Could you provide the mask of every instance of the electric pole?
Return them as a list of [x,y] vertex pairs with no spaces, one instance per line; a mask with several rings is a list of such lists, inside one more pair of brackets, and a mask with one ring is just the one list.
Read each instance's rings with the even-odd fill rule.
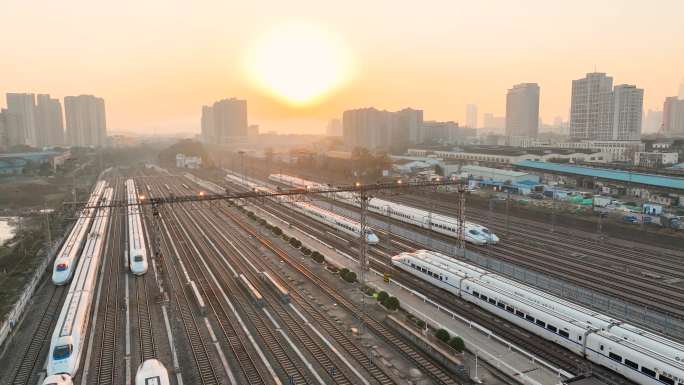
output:
[[[358,197],[360,205],[360,227],[359,250],[360,278],[360,282],[363,289],[366,285],[367,272],[369,268],[369,262],[367,256],[367,240],[366,236],[367,222],[367,207],[369,198],[365,191],[360,191]],[[359,333],[363,333],[364,322],[364,318],[366,314],[365,304],[366,300],[366,295],[362,292],[362,302]]]

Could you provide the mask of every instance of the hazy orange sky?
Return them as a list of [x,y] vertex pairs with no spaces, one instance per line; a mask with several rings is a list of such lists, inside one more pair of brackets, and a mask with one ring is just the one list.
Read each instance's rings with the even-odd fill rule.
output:
[[[500,0],[462,1],[209,1],[141,0],[97,1],[46,1],[4,0],[0,14],[1,55],[0,60],[0,92],[24,92],[48,93],[58,97],[86,93],[105,97],[109,129],[118,131],[157,132],[198,132],[201,105],[226,97],[247,98],[250,123],[260,124],[262,129],[286,132],[323,132],[327,119],[339,116],[344,109],[367,106],[393,110],[408,106],[425,110],[425,119],[464,121],[466,103],[476,103],[481,111],[504,115],[506,89],[519,82],[538,82],[541,88],[541,116],[548,123],[556,116],[568,117],[571,81],[595,69],[614,77],[614,84],[629,83],[645,89],[644,109],[661,109],[665,96],[675,95],[684,75],[684,0],[618,0],[531,1]],[[294,108],[263,93],[249,82],[242,65],[247,50],[270,26],[287,22],[298,22],[323,28],[344,42],[355,64],[354,78],[315,105]]]

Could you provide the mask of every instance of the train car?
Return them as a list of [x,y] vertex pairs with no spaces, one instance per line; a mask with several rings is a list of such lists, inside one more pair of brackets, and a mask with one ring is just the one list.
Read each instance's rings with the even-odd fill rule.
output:
[[533,288],[490,273],[484,273],[477,267],[469,268],[467,263],[454,260],[435,252],[421,250],[411,253],[402,253],[392,258],[393,265],[421,279],[461,297],[477,306],[497,315],[526,330],[564,347],[575,353],[612,370],[640,384],[654,384],[684,385],[684,351],[679,343],[569,302]]
[[[75,271],[80,253],[88,231],[91,225],[94,215],[96,209],[86,208],[80,214],[78,219],[56,257],[53,268],[52,279],[53,283],[57,285],[64,285],[70,282]],[[88,200],[87,206],[93,206],[97,205],[101,198],[102,193],[106,185],[106,181],[98,181]]]
[[73,382],[71,376],[63,374],[59,374],[57,375],[52,375],[45,378],[42,384],[45,385],[73,385]]
[[[275,196],[271,199],[285,204],[297,211],[309,217],[325,224],[353,237],[359,237],[361,230],[361,224],[357,221],[322,208],[311,203],[294,200],[287,196]],[[261,186],[249,181],[244,181],[240,177],[228,174],[225,178],[234,183],[242,185],[251,189],[256,192],[271,193],[275,193],[275,191],[267,187]],[[379,243],[379,237],[370,228],[366,228],[366,232],[365,236],[367,244],[375,244]]]
[[[304,202],[293,202],[291,206],[303,214],[326,224],[344,233],[354,237],[359,237],[361,233],[361,224],[354,220],[324,209],[312,204]],[[365,234],[366,242],[371,245],[379,243],[379,237],[369,228],[365,228]]]
[[[86,337],[89,322],[93,296],[95,291],[98,272],[104,249],[107,227],[110,215],[110,210],[107,206],[97,210],[93,224],[74,275],[74,280],[70,287],[52,335],[47,363],[47,371],[48,377],[58,375],[73,376],[79,368],[80,359],[84,349],[83,343]],[[107,188],[103,194],[105,204],[110,204],[113,193],[112,188]]]
[[257,307],[263,307],[264,303],[264,300],[262,295],[259,291],[249,280],[244,274],[239,274],[239,280],[241,284],[245,290]]
[[[368,211],[387,216],[400,221],[452,237],[458,237],[459,227],[459,222],[457,218],[435,213],[398,203],[376,198],[371,198],[368,203]],[[464,230],[465,240],[476,245],[495,244],[499,242],[499,238],[486,227],[472,222],[466,221]],[[283,174],[270,174],[269,180],[290,186],[310,190],[322,190],[328,188],[326,185]],[[346,192],[335,193],[336,198],[353,205],[358,206],[359,204],[353,193]]]
[[148,268],[148,256],[142,223],[141,208],[138,204],[139,203],[135,183],[132,179],[128,179],[126,183],[128,207],[127,210],[128,222],[128,240],[129,262],[129,268],[134,275],[142,275],[146,273]]
[[170,385],[170,381],[167,369],[165,367],[162,362],[156,359],[148,359],[141,363],[136,372],[135,381],[135,385]]

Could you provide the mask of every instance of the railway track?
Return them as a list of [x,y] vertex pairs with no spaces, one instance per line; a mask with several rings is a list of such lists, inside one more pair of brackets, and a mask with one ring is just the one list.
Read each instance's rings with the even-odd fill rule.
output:
[[[267,384],[253,355],[244,335],[236,329],[235,322],[226,308],[226,304],[220,298],[213,284],[204,270],[199,264],[200,252],[191,249],[189,244],[194,243],[188,235],[184,233],[180,227],[181,219],[171,210],[163,211],[171,216],[172,220],[168,221],[172,236],[177,240],[189,240],[180,242],[181,254],[177,256],[184,259],[186,267],[189,267],[188,272],[197,284],[198,288],[211,309],[219,325],[226,342],[235,356],[245,380],[249,385]],[[237,299],[239,292],[234,292],[233,299]],[[200,235],[193,239],[201,239]]]
[[7,383],[9,385],[33,385],[36,381],[30,381],[34,376],[36,370],[44,360],[45,355],[41,353],[47,344],[49,349],[50,336],[59,315],[60,307],[63,302],[67,292],[67,286],[56,286],[50,281],[45,284],[52,286],[48,303],[40,317],[40,319],[31,335],[32,337],[30,342],[23,351],[19,353],[21,357]]
[[[295,337],[308,351],[336,384],[354,384],[347,375],[344,367],[323,343],[311,336],[301,323],[302,321],[294,316],[271,291],[272,289],[262,284],[262,279],[254,269],[239,258],[233,256],[232,263],[241,267],[241,271],[249,278],[252,283],[258,286],[269,307],[287,327],[291,335]],[[395,384],[393,380],[376,366],[370,364],[367,356],[353,343],[349,337],[336,327],[318,311],[314,311],[313,307],[298,293],[296,288],[286,282],[282,283],[290,290],[290,298],[303,308],[306,313],[323,326],[324,330],[330,335],[380,384]],[[261,259],[259,255],[239,234],[240,230],[231,223],[216,217],[210,218],[207,213],[200,213],[209,225],[213,240],[228,249],[234,246],[250,259],[251,263],[257,266],[263,271],[271,271]],[[218,228],[225,228],[225,224],[235,231],[230,233],[234,243],[230,246],[228,239],[223,237]]]
[[[112,242],[108,242],[105,261],[107,269],[102,271],[99,278],[104,280],[103,285],[105,286],[104,301],[100,304],[98,324],[101,325],[98,333],[100,343],[96,355],[96,384],[114,384],[117,376],[117,353],[119,348],[117,336],[120,331],[119,320],[120,305],[119,301],[120,293],[120,269],[122,250],[122,245],[124,241],[123,232],[125,215],[119,215],[113,214],[113,221],[111,225],[109,235]],[[114,198],[121,195],[120,183],[114,182],[115,190]]]
[[[605,368],[594,364],[551,342],[530,334],[499,318],[441,289],[427,285],[413,276],[400,270],[389,267],[389,260],[387,256],[414,250],[399,247],[389,248],[381,243],[369,248],[369,253],[375,257],[370,259],[371,266],[381,272],[387,272],[402,283],[435,299],[452,311],[461,312],[466,309],[470,319],[520,347],[543,357],[553,365],[572,373],[580,373],[589,371],[598,377],[612,384],[631,384],[631,382]],[[283,207],[269,204],[261,207],[281,218],[288,218],[292,223],[296,222],[300,226],[304,226],[304,230],[315,234],[338,249],[349,248],[349,244],[344,244],[338,239],[328,236],[322,231],[309,225],[317,222],[295,212],[285,212]],[[273,211],[273,207],[279,207],[279,211]]]
[[458,384],[447,372],[437,365],[420,354],[401,338],[393,333],[378,321],[372,317],[364,313],[342,295],[294,258],[291,257],[285,252],[265,237],[248,225],[236,218],[235,214],[224,211],[229,218],[243,230],[259,241],[266,247],[308,279],[318,286],[333,300],[359,319],[363,321],[365,325],[377,335],[393,347],[439,384]]
[[[214,369],[213,359],[206,347],[207,343],[201,333],[187,293],[184,288],[183,279],[175,263],[170,263],[169,258],[160,258],[164,269],[170,276],[167,281],[171,288],[171,294],[180,318],[195,365],[198,383],[205,385],[218,385],[222,383],[217,376]],[[161,236],[162,253],[169,256],[175,255],[173,241],[166,236]],[[154,221],[153,216],[148,216],[146,221]]]

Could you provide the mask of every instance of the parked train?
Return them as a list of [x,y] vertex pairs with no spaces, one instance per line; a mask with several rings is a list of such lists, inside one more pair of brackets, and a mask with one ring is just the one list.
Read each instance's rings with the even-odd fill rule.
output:
[[141,275],[147,272],[148,266],[147,250],[142,222],[141,209],[138,199],[135,183],[133,179],[128,179],[126,182],[127,197],[128,237],[129,263],[129,268],[134,275]]
[[[354,220],[319,207],[310,203],[298,201],[286,196],[276,196],[272,198],[285,204],[297,211],[309,217],[325,224],[353,237],[358,237],[361,232],[361,227],[360,223]],[[227,174],[226,179],[237,184],[243,185],[254,191],[268,193],[275,193],[275,191],[267,187],[261,186],[255,183],[233,175]],[[366,228],[366,240],[368,244],[376,244],[380,241],[378,237],[370,228]]]
[[528,331],[560,345],[593,362],[608,368],[639,384],[660,385],[684,385],[684,345],[603,314],[591,310],[533,288],[439,253],[423,250],[400,254],[393,257],[391,262],[394,266],[466,300],[515,324]]
[[162,362],[156,359],[148,359],[141,363],[137,370],[135,378],[135,385],[170,385],[170,381],[167,369],[165,367]]
[[[110,216],[110,207],[98,208],[96,214],[72,281],[52,335],[47,363],[47,377],[42,384],[71,384],[71,378],[78,370],[90,319],[93,300],[100,263],[104,252],[107,228]],[[110,187],[102,193],[105,204],[111,202],[113,191]]]
[[[80,214],[78,219],[56,257],[53,268],[52,281],[57,285],[65,285],[71,280],[77,265],[79,255],[87,233],[91,225],[96,209],[92,208],[85,208]],[[89,207],[96,206],[99,202],[106,183],[105,181],[98,181],[95,186],[89,198],[87,205]]]
[[[368,211],[387,216],[400,221],[452,237],[458,237],[459,225],[459,220],[456,218],[401,204],[377,198],[371,198],[368,203]],[[485,227],[472,222],[466,221],[464,231],[465,241],[478,245],[495,244],[499,241],[498,237]],[[310,190],[321,190],[328,189],[328,186],[296,177],[282,174],[270,174],[269,180],[295,187]],[[353,193],[345,192],[336,193],[336,198],[350,204],[358,206],[359,202],[355,198]]]

